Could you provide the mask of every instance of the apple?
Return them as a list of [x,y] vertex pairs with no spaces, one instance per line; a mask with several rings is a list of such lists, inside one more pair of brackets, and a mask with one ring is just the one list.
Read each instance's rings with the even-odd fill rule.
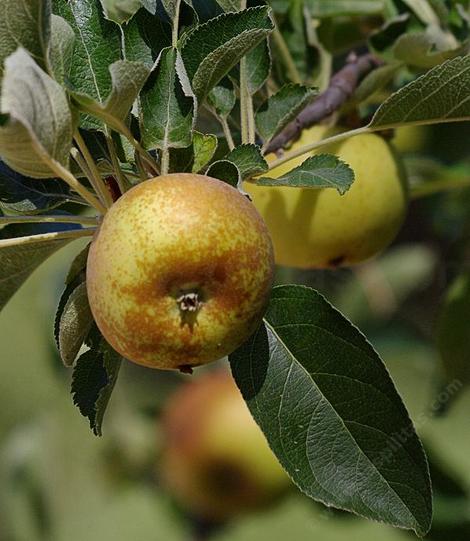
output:
[[[332,268],[359,263],[375,255],[389,245],[396,235],[403,221],[407,207],[408,195],[404,169],[390,145],[380,136],[372,134],[362,134],[339,143],[320,148],[318,153],[333,153],[351,166],[355,173],[355,181],[347,193],[341,196],[335,189],[314,189],[287,187],[261,187],[247,181],[244,186],[267,224],[273,240],[276,262],[281,265],[300,268]],[[337,130],[331,130],[324,126],[317,126],[304,131],[292,148],[295,149],[333,134]],[[277,179],[305,161],[314,152],[299,157],[273,169],[267,176]],[[268,161],[273,161],[273,157],[268,155]]]
[[267,304],[273,279],[273,250],[268,230],[252,203],[236,189],[218,180],[196,174],[173,174],[155,178],[137,185],[123,195],[108,211],[91,244],[87,268],[87,288],[91,310],[100,331],[113,348],[130,361],[152,368],[190,370],[194,366],[212,362],[230,353],[243,343],[259,326]]
[[229,373],[221,371],[207,373],[189,383],[182,385],[170,400],[164,412],[162,422],[164,443],[159,465],[162,482],[182,508],[191,514],[203,519],[216,522],[226,520],[241,513],[266,505],[282,494],[292,484],[270,449],[261,431],[253,419],[239,391]]
[[420,126],[413,125],[409,126],[398,127],[395,131],[395,135],[392,140],[393,146],[401,153],[419,153],[425,148],[430,138],[431,133],[428,126]]

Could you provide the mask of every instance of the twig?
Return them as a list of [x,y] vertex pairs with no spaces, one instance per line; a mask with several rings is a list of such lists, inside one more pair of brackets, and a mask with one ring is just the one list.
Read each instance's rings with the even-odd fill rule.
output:
[[56,232],[33,235],[0,240],[0,249],[20,245],[26,245],[41,242],[47,242],[70,239],[71,240],[94,235],[96,228],[86,228],[84,229],[78,229],[74,231]]
[[76,143],[87,165],[90,176],[90,181],[101,201],[108,209],[113,203],[111,196],[104,183],[101,177],[101,175],[91,154],[86,144],[79,131],[80,130],[76,130],[74,137]]
[[84,186],[79,182],[71,172],[60,163],[51,157],[42,145],[34,138],[32,138],[32,145],[40,158],[56,175],[62,179],[77,193],[101,214],[105,214],[107,210],[99,200]]
[[224,134],[230,151],[234,149],[235,145],[231,131],[226,118],[217,116],[218,119],[223,129]]
[[287,73],[291,81],[297,84],[302,84],[302,79],[297,68],[287,45],[279,29],[276,21],[274,21],[275,27],[272,33],[272,36],[281,58],[286,68]]
[[327,117],[340,108],[353,94],[359,83],[366,74],[381,65],[381,61],[369,53],[359,56],[352,53],[349,57],[346,65],[333,76],[327,89],[321,94],[317,98],[314,102],[309,105],[268,144],[265,153],[273,153],[283,148],[290,142],[298,138],[302,130],[311,126]]
[[59,215],[55,216],[45,215],[38,215],[36,216],[6,216],[0,217],[0,225],[23,223],[68,223],[86,225],[95,226],[99,223],[97,217],[73,216],[63,216]]

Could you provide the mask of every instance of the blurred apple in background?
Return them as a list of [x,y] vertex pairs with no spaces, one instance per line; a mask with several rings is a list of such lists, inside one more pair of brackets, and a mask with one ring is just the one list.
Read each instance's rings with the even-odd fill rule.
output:
[[291,485],[290,480],[269,448],[263,434],[252,418],[244,401],[230,374],[222,371],[205,374],[190,383],[183,385],[170,400],[163,416],[163,450],[160,466],[160,472],[163,483],[176,500],[188,513],[206,520],[217,522],[226,520],[243,512],[260,507],[274,500]]

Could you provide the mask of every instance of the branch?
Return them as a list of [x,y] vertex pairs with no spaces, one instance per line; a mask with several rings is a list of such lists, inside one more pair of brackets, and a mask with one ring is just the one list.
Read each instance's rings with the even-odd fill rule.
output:
[[298,138],[302,130],[315,124],[327,117],[340,108],[352,95],[356,89],[359,83],[368,73],[381,65],[381,61],[370,53],[359,56],[352,52],[348,57],[347,64],[333,76],[328,87],[314,102],[309,105],[269,143],[266,149],[266,154],[275,152],[283,148],[290,142]]
[[5,239],[0,239],[0,249],[18,245],[23,245],[32,244],[40,242],[46,242],[62,240],[71,240],[83,237],[93,236],[97,228],[88,227],[90,228],[77,229],[77,230],[61,232],[54,232],[20,237],[16,237]]

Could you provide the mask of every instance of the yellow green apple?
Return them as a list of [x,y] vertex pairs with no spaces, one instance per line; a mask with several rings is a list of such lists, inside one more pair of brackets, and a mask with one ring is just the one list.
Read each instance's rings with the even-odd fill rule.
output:
[[231,353],[253,333],[261,322],[269,297],[273,276],[273,251],[268,231],[262,219],[248,198],[226,183],[202,175],[186,174],[173,174],[155,178],[135,186],[121,197],[106,214],[90,248],[87,270],[87,288],[91,310],[101,332],[114,349],[130,361],[153,368],[190,370],[193,366],[209,363]]
[[393,146],[401,153],[417,153],[423,150],[428,142],[431,134],[429,126],[419,126],[411,125],[397,128],[392,141]]
[[163,417],[163,434],[164,446],[160,460],[159,469],[163,483],[179,504],[191,514],[213,521],[222,521],[241,513],[269,503],[289,487],[291,482],[270,449],[261,431],[253,419],[239,391],[229,373],[216,370],[183,385],[170,400]]
[[[267,224],[273,240],[276,262],[281,265],[300,268],[331,268],[359,263],[375,255],[389,245],[396,235],[403,221],[407,207],[408,195],[403,167],[389,144],[380,136],[373,134],[363,134],[300,156],[273,169],[266,176],[279,178],[302,163],[311,155],[317,153],[332,153],[351,166],[355,174],[355,181],[347,193],[341,196],[335,189],[296,188],[284,186],[264,187],[246,182],[245,187]],[[296,149],[322,139],[337,132],[322,125],[304,131],[292,148]],[[267,161],[273,161],[273,157],[269,156]]]

